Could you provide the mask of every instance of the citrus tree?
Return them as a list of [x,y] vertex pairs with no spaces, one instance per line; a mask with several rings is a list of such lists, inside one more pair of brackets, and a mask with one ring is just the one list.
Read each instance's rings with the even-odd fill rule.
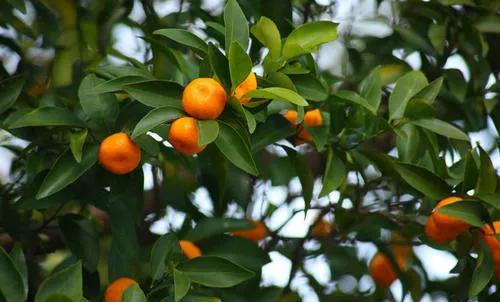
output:
[[[0,70],[0,109],[1,147],[14,155],[8,176],[0,183],[0,300],[8,302],[103,301],[108,302],[177,301],[302,301],[291,281],[301,275],[322,301],[377,301],[395,299],[389,286],[398,278],[403,286],[399,296],[418,300],[426,294],[457,300],[499,301],[496,283],[500,275],[500,243],[495,232],[500,231],[500,187],[498,161],[500,42],[500,3],[486,0],[380,1],[371,3],[383,13],[333,23],[337,6],[331,1],[272,1],[226,0],[221,11],[207,9],[205,1],[179,1],[176,11],[162,16],[158,12],[159,1],[2,0],[0,16],[0,55],[5,58]],[[454,254],[458,260],[448,280],[432,280],[411,247],[425,245]],[[286,287],[263,286],[261,272],[271,252],[279,252],[293,263]],[[129,45],[143,44],[142,58],[128,56],[115,47],[116,27],[125,25],[137,34]],[[307,268],[306,260],[323,255],[332,273],[329,284],[318,282]],[[304,217],[314,216],[305,236],[286,236],[281,230],[298,215]],[[385,35],[365,35],[355,32],[356,22],[374,22],[389,29]],[[301,205],[277,226],[273,222],[279,209],[297,202]],[[371,260],[359,257],[360,243],[371,243],[378,250]],[[490,137],[490,144],[471,143],[469,134],[480,132]],[[150,231],[159,220],[171,226],[163,236]],[[268,190],[279,185],[287,193],[280,203]],[[340,74],[318,63],[325,57],[341,68]],[[464,70],[450,68],[447,62],[456,57],[463,59]],[[334,56],[331,48],[320,48],[324,43],[341,47],[344,57]],[[199,206],[198,194],[203,188],[207,193],[203,200],[209,211]],[[354,285],[346,289],[337,285],[346,278]],[[368,275],[372,281],[367,289],[359,285]]]

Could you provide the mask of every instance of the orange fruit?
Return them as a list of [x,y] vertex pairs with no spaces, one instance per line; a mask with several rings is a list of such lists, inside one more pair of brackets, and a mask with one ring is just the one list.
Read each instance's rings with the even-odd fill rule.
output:
[[493,234],[500,234],[500,221],[493,222],[494,231],[489,224],[485,224],[482,229],[483,230],[482,237],[490,248],[491,250],[494,261],[500,266],[500,240]]
[[297,111],[293,110],[289,110],[284,114],[284,118],[291,124],[293,128],[296,128],[297,124],[296,126],[297,115]]
[[407,259],[411,256],[412,252],[412,248],[411,245],[405,243],[408,239],[396,232],[391,233],[391,239],[393,242],[390,247],[391,250],[394,256],[399,259]]
[[179,243],[180,247],[184,254],[188,259],[191,259],[199,257],[202,255],[201,251],[198,246],[193,243],[193,242],[185,240],[180,240]]
[[267,235],[267,229],[263,222],[259,221],[251,221],[254,225],[255,226],[253,229],[243,230],[236,231],[232,232],[233,235],[255,241],[258,241],[264,239]]
[[183,117],[176,120],[172,123],[168,133],[168,138],[169,142],[173,145],[176,150],[186,155],[192,155],[200,152],[204,150],[206,146],[198,146],[198,129],[196,125],[196,120],[191,117]]
[[107,302],[120,302],[123,294],[128,287],[134,284],[138,283],[132,279],[128,278],[119,278],[111,283],[107,288],[105,292],[105,297],[104,301]]
[[98,157],[101,164],[106,170],[115,174],[125,174],[131,172],[139,165],[141,158],[141,152],[140,148],[127,134],[120,132],[121,133],[116,133],[105,138],[100,144]]
[[440,232],[451,234],[455,234],[456,236],[461,233],[465,231],[469,228],[468,224],[456,218],[439,212],[438,209],[446,205],[451,204],[455,202],[462,201],[463,199],[459,197],[449,197],[440,201],[433,210],[431,217],[433,219],[436,226]]
[[426,222],[425,231],[426,236],[432,241],[439,244],[444,244],[449,242],[455,239],[460,234],[456,232],[445,232],[441,229],[438,228],[433,217],[434,214],[431,214]]
[[184,89],[182,97],[182,105],[185,111],[191,116],[195,118],[205,120],[216,119],[223,111],[228,98],[225,90],[219,82],[211,78],[197,78],[190,82]]
[[321,113],[319,109],[315,109],[305,113],[304,118],[304,124],[309,127],[312,127],[321,126],[323,122],[323,119]]
[[330,235],[332,228],[329,222],[323,219],[319,220],[321,221],[318,221],[311,231],[311,235],[317,237],[326,237]]
[[[392,264],[390,260],[385,255],[381,253],[377,253],[370,262],[369,267],[369,272],[376,284],[381,287],[386,288],[390,287],[393,281],[397,279],[397,273]],[[404,263],[401,258],[397,258],[396,261],[401,268]]]
[[257,89],[257,80],[254,72],[250,72],[250,73],[244,81],[237,86],[233,93],[234,97],[239,100],[239,102],[243,104],[249,102],[251,98],[245,97],[242,96],[245,95],[245,94],[256,89]]

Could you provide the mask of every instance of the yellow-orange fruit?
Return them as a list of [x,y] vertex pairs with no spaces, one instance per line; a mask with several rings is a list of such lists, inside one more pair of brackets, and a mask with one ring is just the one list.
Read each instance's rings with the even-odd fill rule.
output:
[[250,73],[245,80],[236,87],[233,94],[235,98],[239,100],[239,102],[243,104],[249,102],[251,98],[245,97],[242,96],[245,95],[245,94],[256,89],[257,87],[257,80],[254,72],[250,72]]
[[196,120],[191,117],[183,117],[176,120],[172,123],[168,133],[168,138],[169,142],[173,145],[176,150],[186,155],[192,155],[200,152],[204,150],[206,146],[198,146],[198,129],[196,125]]
[[188,259],[191,259],[199,257],[202,255],[201,251],[198,246],[193,243],[193,242],[185,240],[180,240],[179,243],[180,247],[184,254]]
[[[391,262],[385,255],[381,253],[377,253],[370,262],[369,267],[369,272],[372,277],[377,285],[386,288],[390,287],[393,281],[397,279],[397,272],[394,268]],[[404,268],[404,259],[400,258],[396,258],[396,262],[400,268]]]
[[104,301],[107,302],[120,302],[123,294],[128,287],[134,284],[138,283],[132,279],[128,278],[119,278],[111,283],[107,288],[105,292],[105,296]]
[[321,221],[318,221],[311,231],[311,235],[317,237],[326,237],[330,235],[332,229],[331,224],[327,221],[323,219],[319,220]]
[[425,233],[428,238],[432,241],[439,244],[444,244],[449,242],[455,239],[460,234],[457,232],[452,232],[446,231],[446,232],[441,229],[439,229],[435,223],[435,221],[432,216],[434,215],[432,214],[428,219],[426,223],[425,229]]
[[293,110],[289,110],[284,114],[284,118],[291,124],[293,128],[296,128],[297,124],[296,125],[297,117],[297,111]]
[[267,235],[268,234],[267,229],[263,222],[259,221],[252,221],[253,225],[254,223],[254,228],[246,230],[242,230],[231,232],[235,236],[242,237],[250,240],[257,241],[264,239]]
[[321,126],[323,122],[323,119],[321,113],[319,109],[315,109],[305,113],[304,118],[304,124],[309,127],[312,127]]
[[490,248],[493,256],[494,262],[500,265],[500,240],[493,234],[500,234],[500,221],[493,222],[494,231],[489,224],[485,224],[482,229],[483,230],[482,237]]
[[469,228],[468,224],[454,217],[444,214],[443,214],[438,211],[441,207],[463,200],[462,198],[458,197],[449,197],[440,201],[433,210],[431,217],[433,219],[436,226],[440,231],[451,235],[456,235],[455,238],[459,234],[465,231]]
[[106,170],[115,174],[125,174],[131,172],[139,165],[141,158],[141,149],[127,134],[119,132],[121,133],[116,133],[105,138],[100,144],[98,157],[101,164]]
[[182,105],[185,111],[191,116],[198,119],[207,120],[216,119],[223,111],[228,98],[226,92],[220,83],[211,78],[197,78],[189,83],[184,89],[182,97]]

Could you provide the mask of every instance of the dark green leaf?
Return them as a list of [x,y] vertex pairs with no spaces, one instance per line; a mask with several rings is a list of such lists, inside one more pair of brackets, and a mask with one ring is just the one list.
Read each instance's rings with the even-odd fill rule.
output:
[[311,169],[305,157],[291,148],[285,147],[285,150],[292,161],[293,162],[302,187],[302,195],[304,199],[305,207],[306,211],[309,207],[309,205],[313,195],[314,179]]
[[177,237],[173,233],[169,233],[160,237],[155,243],[151,251],[151,276],[153,280],[157,280],[161,279],[166,270],[167,264],[173,262],[177,262],[180,258],[179,256],[181,252]]
[[497,15],[490,15],[488,16],[480,17],[476,22],[474,25],[478,30],[484,33],[500,34],[500,17]]
[[315,51],[316,47],[322,44],[335,40],[337,36],[337,24],[329,21],[317,21],[303,24],[292,31],[285,41],[282,55],[284,60],[285,60]]
[[361,96],[367,100],[370,107],[374,109],[375,113],[378,109],[381,101],[382,91],[382,81],[379,72],[378,67],[377,69],[372,70],[368,76],[361,82],[359,90]]
[[211,143],[217,139],[219,132],[219,125],[217,121],[213,120],[198,120],[197,122],[198,134],[198,145],[201,146],[207,145]]
[[2,247],[0,247],[0,292],[3,296],[7,302],[14,301],[25,301],[27,292],[25,292],[23,279],[21,273],[17,268],[15,263]]
[[331,192],[336,189],[345,181],[347,174],[346,168],[344,163],[342,159],[331,149],[328,152],[327,163],[326,161],[326,166],[323,178],[323,186],[321,191],[318,197],[322,197],[327,195]]
[[70,149],[76,161],[79,163],[81,162],[82,154],[82,152],[88,132],[87,128],[83,130],[78,132],[72,132],[70,135]]
[[477,184],[476,185],[476,194],[482,195],[489,194],[495,192],[497,185],[497,175],[496,171],[488,154],[479,146],[480,158],[480,166]]
[[34,110],[24,115],[13,122],[9,127],[11,129],[34,126],[64,126],[85,128],[86,124],[75,115],[75,114],[68,110],[60,107],[42,107]]
[[461,192],[464,193],[472,189],[475,189],[478,178],[478,173],[479,173],[477,165],[473,154],[474,150],[472,148],[467,154],[464,160],[465,160],[465,166],[463,174],[463,181],[461,187]]
[[409,164],[402,163],[398,163],[394,166],[403,179],[411,186],[422,193],[430,198],[435,200],[439,200],[444,198],[450,195],[451,191],[447,183],[436,175],[424,168],[417,166]]
[[433,81],[424,88],[414,96],[415,99],[419,99],[424,101],[430,104],[432,104],[438,95],[441,89],[443,82],[444,78],[443,77],[439,77]]
[[132,138],[135,138],[143,134],[145,134],[152,129],[164,123],[167,123],[171,121],[184,116],[183,111],[177,108],[173,107],[158,107],[160,108],[153,109],[140,120],[135,127],[132,133]]
[[198,223],[195,228],[188,232],[185,239],[192,241],[197,241],[205,239],[217,235],[232,231],[240,230],[245,229],[250,229],[254,227],[252,223],[245,219],[227,218],[206,218]]
[[492,253],[490,248],[483,240],[479,240],[479,249],[478,256],[475,269],[471,278],[471,282],[469,288],[469,292],[468,294],[471,299],[475,298],[486,286],[489,282],[493,275],[495,268],[495,264],[493,260]]
[[376,114],[377,109],[365,99],[355,92],[351,91],[344,90],[336,93],[335,96],[342,99],[355,104],[359,105],[363,107],[373,114]]
[[480,202],[476,201],[466,201],[461,201],[455,202],[451,204],[446,205],[438,209],[438,212],[452,216],[461,220],[473,226],[481,227],[489,220],[489,216],[488,212]]
[[161,35],[166,37],[180,44],[188,47],[199,54],[203,55],[207,53],[207,45],[204,41],[194,34],[184,29],[169,28],[167,29],[162,29],[154,31],[153,34]]
[[301,96],[295,92],[289,89],[278,87],[270,87],[268,88],[256,89],[245,94],[245,97],[255,98],[270,99],[283,100],[301,106],[307,106],[308,104],[306,100]]
[[119,111],[119,106],[115,95],[111,93],[96,93],[95,88],[106,81],[99,78],[95,74],[90,74],[83,79],[78,90],[78,96],[83,110],[90,119],[95,121],[102,127],[109,130],[113,125]]
[[[25,256],[22,247],[19,243],[16,243],[10,252],[10,255],[9,255],[17,270],[20,274],[23,282],[24,288],[24,293],[25,297],[27,296],[28,292],[28,270]],[[0,292],[2,291],[0,288]]]
[[123,295],[121,299],[121,302],[145,302],[149,301],[147,300],[145,295],[141,288],[136,284],[133,284],[126,288],[126,289],[123,293]]
[[167,106],[182,109],[181,102],[183,87],[177,83],[168,81],[150,81],[133,84],[125,86],[124,89],[130,96],[145,105],[152,107],[163,107]]
[[328,92],[318,79],[311,75],[294,75],[296,76],[291,76],[293,83],[296,88],[298,93],[303,97],[308,100],[315,101],[324,101],[328,96]]
[[85,148],[81,162],[77,163],[69,150],[65,151],[57,160],[44,180],[36,196],[37,200],[53,194],[63,189],[78,179],[81,175],[95,164],[97,160],[97,146],[93,145]]
[[22,75],[17,75],[0,81],[0,114],[4,112],[12,106],[15,102],[19,96],[21,92],[24,85],[25,79]]
[[81,262],[74,263],[66,268],[51,275],[40,286],[35,297],[35,302],[47,302],[48,299],[55,295],[60,295],[69,298],[69,301],[79,301],[83,298],[82,285],[82,271]]
[[190,288],[190,281],[184,273],[176,269],[174,269],[173,274],[174,282],[175,290],[174,288],[175,296],[175,301],[177,302],[181,300],[188,292]]
[[265,123],[259,124],[251,138],[252,142],[251,144],[253,153],[259,151],[269,145],[286,138],[294,134],[295,130],[291,127],[290,123],[279,114],[269,116]]
[[233,90],[241,83],[245,80],[250,73],[252,68],[252,62],[250,58],[246,52],[237,41],[233,41],[230,46],[228,58],[229,64],[230,74]]
[[469,140],[468,136],[458,128],[452,125],[441,120],[435,119],[422,119],[418,120],[412,121],[412,123],[423,128],[427,129],[431,131],[449,138],[467,141]]
[[106,93],[115,92],[122,90],[124,86],[137,83],[144,82],[151,79],[141,76],[133,75],[128,75],[124,76],[105,81],[99,81],[97,85],[87,92],[92,95],[98,94],[102,94]]
[[402,117],[406,109],[406,107],[410,99],[413,97],[425,87],[426,87],[428,83],[426,77],[422,72],[418,71],[411,71],[406,74],[397,80],[393,91],[389,99],[389,115],[391,120],[398,119]]
[[480,195],[476,195],[474,196],[482,201],[483,201],[497,209],[500,209],[500,193],[492,193],[490,194]]
[[208,50],[208,55],[210,64],[216,76],[226,89],[228,91],[230,91],[232,86],[228,60],[220,51],[216,46],[211,43],[210,42]]
[[248,22],[244,14],[236,0],[228,0],[224,8],[224,17],[225,35],[225,47],[226,53],[229,53],[230,48],[231,44],[235,41],[239,43],[244,50],[248,49],[249,41],[249,33]]
[[202,256],[193,259],[178,266],[178,270],[182,271],[192,282],[211,287],[222,288],[231,287],[251,278],[254,274],[254,273],[225,259],[216,257],[209,257]]

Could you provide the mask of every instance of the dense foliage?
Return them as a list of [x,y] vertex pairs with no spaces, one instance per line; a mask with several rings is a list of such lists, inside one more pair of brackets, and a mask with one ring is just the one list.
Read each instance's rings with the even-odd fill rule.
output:
[[[495,273],[496,254],[484,234],[484,225],[500,219],[500,178],[491,160],[498,157],[500,121],[500,77],[500,3],[486,0],[373,1],[380,14],[332,23],[337,7],[332,1],[290,0],[271,1],[227,0],[222,11],[208,10],[203,0],[180,1],[180,10],[160,16],[155,8],[160,1],[64,0],[0,0],[0,56],[6,57],[0,67],[0,146],[15,154],[9,175],[0,185],[0,301],[102,301],[107,284],[120,277],[130,277],[139,283],[128,288],[121,301],[301,301],[290,283],[297,274],[305,278],[321,301],[378,301],[395,298],[385,286],[359,287],[360,280],[375,273],[358,253],[359,242],[372,242],[389,261],[403,285],[403,296],[410,295],[416,301],[426,294],[457,300],[479,297],[480,301],[498,301]],[[181,154],[166,141],[171,122],[185,115],[181,101],[184,87],[196,77],[215,77],[230,96],[254,69],[259,87],[244,95],[252,100],[243,104],[232,96],[217,119],[196,121],[198,144],[208,146],[194,157]],[[127,133],[140,147],[143,167],[121,176],[108,172],[98,161],[99,145],[107,136],[119,132]],[[407,248],[403,266],[399,264],[398,248],[424,244],[453,253],[459,260],[450,279],[431,282],[420,260]],[[437,210],[457,218],[468,227],[450,241],[440,244],[428,238],[423,230],[436,203],[452,195],[463,199]],[[261,270],[274,250],[292,260],[290,281],[285,288],[261,286]],[[269,228],[266,239],[255,242],[230,233],[252,228],[251,219],[269,223],[278,209],[298,201],[304,204],[278,228]],[[144,47],[142,61],[128,56],[113,47],[117,25],[133,28]],[[315,217],[305,237],[286,237],[279,231],[295,216],[306,212]],[[329,285],[319,283],[304,266],[306,259],[324,256],[333,274]],[[384,25],[390,32],[376,37],[355,32],[356,21]],[[187,260],[177,240],[195,241],[203,256]],[[492,143],[486,147],[470,143],[469,133],[489,133]],[[211,210],[201,210],[195,198],[202,187],[206,189]],[[321,113],[319,126],[302,123],[305,114],[318,108]],[[160,236],[151,232],[151,226],[160,219],[170,225],[168,234]],[[267,192],[273,186],[281,186],[287,195],[279,205]],[[468,72],[446,67],[450,58],[462,58]],[[334,56],[331,47],[318,51],[320,46],[334,41],[344,56]],[[317,62],[328,56],[340,72],[333,72]],[[342,289],[337,281],[348,280],[354,286]],[[295,126],[284,113],[296,111]],[[132,11],[142,11],[142,18],[132,18]],[[152,185],[144,190],[145,175]],[[173,215],[182,222],[172,226]],[[313,141],[304,140],[304,129]]]

